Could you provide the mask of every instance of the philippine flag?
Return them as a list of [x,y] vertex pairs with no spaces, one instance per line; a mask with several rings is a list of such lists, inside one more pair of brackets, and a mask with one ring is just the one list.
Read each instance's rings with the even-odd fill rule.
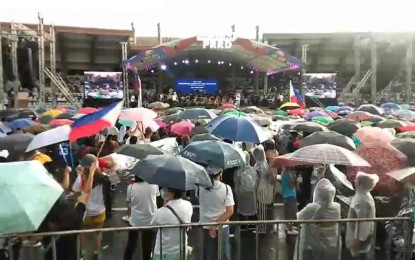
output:
[[80,138],[91,136],[97,134],[104,129],[109,127],[114,126],[120,114],[123,107],[123,101],[120,101],[103,108],[94,113],[84,116],[71,125],[71,129],[69,133],[69,141],[73,142]]
[[300,107],[301,109],[305,108],[305,104],[301,95],[298,89],[294,88],[291,81],[290,82],[290,102],[295,103],[297,103]]

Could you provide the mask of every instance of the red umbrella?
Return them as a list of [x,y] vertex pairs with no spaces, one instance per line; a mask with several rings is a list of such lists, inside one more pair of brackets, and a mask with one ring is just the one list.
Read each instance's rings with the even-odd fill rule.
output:
[[167,124],[166,123],[161,120],[163,119],[157,118],[153,120],[161,127],[162,128],[168,127],[167,126]]
[[71,125],[74,121],[67,119],[54,119],[49,122],[50,125],[55,126]]
[[391,145],[390,143],[380,142],[376,143],[365,143],[354,151],[372,165],[369,167],[347,167],[347,176],[349,180],[353,182],[358,171],[362,171],[368,173],[377,174],[379,177],[379,181],[374,189],[374,195],[385,196],[393,196],[399,194],[401,186],[398,182],[388,175],[387,173],[407,167],[407,157]]
[[361,111],[356,111],[351,113],[344,117],[346,118],[355,121],[368,121],[374,117],[376,116],[367,112]]
[[90,107],[84,107],[86,108],[82,108],[77,111],[77,114],[83,114],[85,115],[94,113],[98,111],[98,109]]
[[170,132],[178,136],[189,136],[190,134],[190,133],[194,127],[194,126],[191,122],[187,121],[183,121],[176,123],[171,126]]
[[292,115],[303,116],[306,112],[305,113],[304,109],[303,109],[297,108],[299,109],[292,109],[288,111],[288,115]]
[[415,131],[415,124],[411,124],[406,126],[400,127],[397,129],[401,132],[406,132]]

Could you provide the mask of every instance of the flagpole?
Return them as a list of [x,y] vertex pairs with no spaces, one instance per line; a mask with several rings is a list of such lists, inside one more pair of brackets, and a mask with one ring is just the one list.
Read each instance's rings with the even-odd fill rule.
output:
[[[139,75],[138,70],[134,67],[130,65],[131,66],[127,66],[127,67],[131,72],[134,76],[134,85],[135,87],[134,92],[137,91],[137,107],[142,107],[142,88],[141,79]],[[129,102],[129,101],[130,100],[126,101]]]

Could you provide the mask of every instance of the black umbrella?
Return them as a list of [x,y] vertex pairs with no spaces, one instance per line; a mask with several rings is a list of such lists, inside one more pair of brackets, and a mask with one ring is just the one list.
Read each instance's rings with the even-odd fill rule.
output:
[[130,145],[124,145],[118,148],[115,152],[115,153],[132,157],[141,160],[145,158],[150,155],[162,155],[165,153],[160,149],[158,148],[148,144],[134,144]]
[[337,120],[332,123],[328,126],[329,131],[330,130],[349,137],[352,137],[355,132],[359,129],[359,127],[358,123],[349,120],[341,119],[342,120]]
[[176,107],[175,108],[171,108],[165,111],[164,113],[166,116],[178,113],[179,112],[181,112],[185,110],[184,108]]
[[24,154],[28,146],[32,140],[34,136],[34,135],[26,133],[24,134],[14,134],[6,136],[7,137],[0,138],[0,151],[3,150],[8,150],[9,154],[8,160],[10,161],[14,161],[18,160],[20,155]]
[[368,105],[361,105],[358,109],[357,107],[356,111],[361,111],[370,113],[374,115],[378,115],[380,116],[384,114],[384,110],[381,108],[371,104],[366,104]]
[[190,133],[190,135],[188,136],[193,137],[195,135],[209,133],[209,131],[203,126],[196,126],[198,127],[194,127]]
[[209,175],[203,167],[187,159],[180,156],[166,155],[150,155],[145,159],[137,163],[130,172],[136,176],[151,184],[155,184],[161,187],[167,187],[182,190],[195,190],[198,186],[211,187],[212,185]]
[[53,118],[53,117],[49,115],[44,115],[46,116],[41,116],[39,119],[39,123],[42,124],[49,124],[51,120],[52,122]]
[[54,119],[64,119],[73,120],[73,115],[72,115],[68,113],[63,113],[59,115]]
[[411,139],[394,139],[391,143],[391,145],[401,152],[407,156],[407,162],[409,166],[415,166],[415,140]]
[[292,129],[297,131],[299,132],[312,133],[320,131],[328,131],[327,127],[326,127],[314,122],[301,122],[303,123],[299,123],[293,126]]
[[302,139],[300,147],[304,147],[317,144],[330,144],[334,145],[339,146],[352,151],[356,149],[356,147],[352,139],[348,137],[332,131],[326,132],[319,131],[312,134]]

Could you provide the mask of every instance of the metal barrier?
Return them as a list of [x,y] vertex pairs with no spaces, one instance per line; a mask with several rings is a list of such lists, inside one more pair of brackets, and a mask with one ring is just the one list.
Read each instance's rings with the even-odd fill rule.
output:
[[[52,255],[49,259],[58,260],[56,243],[62,236],[76,236],[76,260],[83,259],[81,255],[81,242],[80,237],[81,235],[102,233],[139,231],[139,242],[143,231],[148,230],[158,230],[158,236],[160,243],[160,250],[153,252],[153,259],[171,259],[164,257],[163,251],[163,233],[168,229],[179,228],[180,236],[180,257],[175,259],[189,259],[186,255],[187,251],[184,233],[191,229],[201,228],[205,227],[218,226],[220,231],[225,226],[236,226],[235,237],[236,247],[233,251],[237,252],[230,258],[239,260],[242,259],[256,260],[263,259],[292,259],[292,257],[281,258],[280,251],[282,249],[277,246],[274,256],[260,257],[260,236],[258,230],[258,225],[272,225],[275,230],[266,236],[277,235],[277,240],[280,232],[281,225],[293,224],[298,225],[299,229],[298,236],[294,238],[297,242],[301,240],[301,228],[306,225],[317,224],[339,224],[338,238],[340,242],[342,234],[342,229],[346,223],[377,222],[385,223],[390,222],[400,222],[405,228],[404,249],[403,256],[395,259],[404,259],[408,260],[412,259],[413,249],[412,240],[414,224],[411,218],[374,218],[370,219],[351,219],[329,220],[312,220],[308,221],[288,220],[250,221],[235,221],[224,223],[195,223],[176,225],[150,226],[140,227],[125,227],[81,230],[41,233],[21,234],[14,236],[14,238],[31,239],[41,239],[49,236],[51,243],[48,245],[43,245],[44,249],[44,254],[49,251]],[[241,245],[240,226],[255,226],[255,233],[254,258],[240,257]],[[223,241],[222,232],[218,232],[217,241],[217,260],[222,259],[222,243]],[[374,253],[376,246],[376,240],[374,237],[371,249],[373,251],[370,259],[378,259]],[[11,260],[19,260],[13,258],[12,245],[6,246]],[[0,236],[0,239],[10,239],[10,236]],[[141,257],[144,249],[138,245],[140,249],[139,253]],[[360,225],[357,225],[357,234],[359,234],[359,229]],[[296,247],[296,252],[298,255],[300,248]],[[121,259],[124,257],[120,256],[112,259]],[[198,258],[191,257],[191,259],[202,259],[199,255]],[[341,251],[348,250],[343,246]],[[154,258],[156,256],[163,256],[159,258]],[[32,260],[28,258],[23,258],[26,260]],[[375,227],[374,235],[377,231]],[[123,249],[120,254],[124,253]],[[353,259],[361,259],[359,258],[350,258]],[[385,259],[391,259],[386,257]]]

